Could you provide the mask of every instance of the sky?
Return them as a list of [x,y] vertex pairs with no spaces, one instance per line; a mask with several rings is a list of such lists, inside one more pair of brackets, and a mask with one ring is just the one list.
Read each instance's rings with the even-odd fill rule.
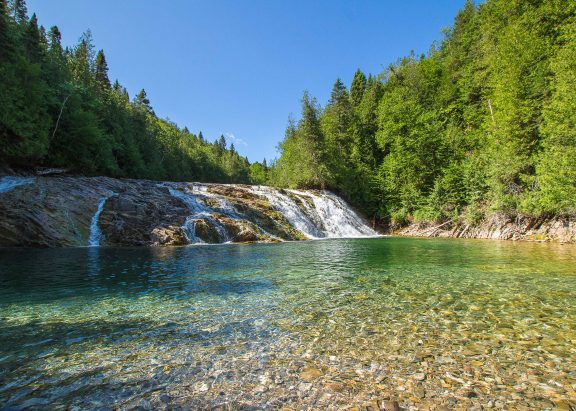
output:
[[240,153],[253,161],[278,157],[276,147],[283,137],[289,114],[299,118],[301,94],[307,89],[324,106],[328,100],[332,86],[338,77],[348,86],[356,70],[377,74],[412,50],[418,54],[427,52],[432,42],[442,38],[442,29],[451,25],[464,0],[168,0],[27,0],[29,15],[35,12],[41,24],[48,28],[56,24],[62,33],[64,46],[74,46],[84,31],[91,29],[96,48],[105,50],[111,81],[118,79],[132,97],[144,87],[156,113],[196,133],[200,130],[207,139],[213,140],[224,134]]

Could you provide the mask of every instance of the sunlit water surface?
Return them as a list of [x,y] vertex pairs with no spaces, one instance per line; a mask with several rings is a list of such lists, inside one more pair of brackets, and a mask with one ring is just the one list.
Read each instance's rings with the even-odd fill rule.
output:
[[0,408],[173,408],[246,409],[277,408],[340,409],[349,405],[364,406],[372,400],[397,399],[405,409],[442,405],[447,409],[485,406],[509,409],[543,409],[576,401],[576,254],[575,246],[482,241],[381,238],[302,242],[268,245],[237,245],[124,249],[0,250]]

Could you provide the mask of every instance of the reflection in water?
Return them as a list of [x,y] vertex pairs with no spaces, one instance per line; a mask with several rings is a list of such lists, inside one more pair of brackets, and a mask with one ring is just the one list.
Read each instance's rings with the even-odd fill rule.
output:
[[397,397],[405,407],[441,404],[449,408],[491,404],[498,408],[550,408],[554,403],[576,401],[576,306],[576,254],[573,246],[500,242],[382,238],[274,244],[156,248],[99,248],[44,250],[0,250],[0,407],[131,407],[208,408],[220,405],[269,408],[288,407],[335,409],[380,398]]

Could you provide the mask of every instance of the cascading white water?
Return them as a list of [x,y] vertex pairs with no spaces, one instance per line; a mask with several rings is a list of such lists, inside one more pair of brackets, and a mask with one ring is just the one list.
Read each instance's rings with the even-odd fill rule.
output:
[[[282,190],[261,186],[248,187],[244,186],[234,186],[238,190],[247,190],[260,197],[266,198],[272,207],[283,215],[291,226],[310,239],[346,237],[364,237],[377,235],[345,202],[335,195],[326,191],[316,193],[306,191],[290,190]],[[219,242],[230,242],[231,238],[225,226],[214,217],[215,212],[235,221],[250,221],[237,211],[234,205],[223,195],[215,193],[209,191],[209,185],[201,184],[186,185],[181,187],[168,183],[163,183],[158,186],[166,187],[172,196],[181,200],[187,205],[190,213],[182,227],[188,243],[195,244],[204,242],[196,233],[196,225],[198,221],[202,220],[209,224],[217,233]],[[256,225],[261,233],[266,237],[276,240],[281,240],[268,232],[263,228]]]
[[254,193],[265,196],[273,207],[282,213],[286,219],[294,228],[302,233],[307,237],[311,239],[325,237],[322,232],[290,197],[281,193],[279,190],[261,186],[251,188]]
[[[279,190],[266,187],[254,187],[252,192],[265,196],[273,207],[282,213],[291,225],[309,238],[365,237],[377,235],[343,200],[331,193],[324,191],[317,195],[309,192],[294,190],[284,190],[291,195],[284,194]],[[294,198],[301,200],[297,202]]]
[[350,206],[337,196],[327,191],[322,191],[320,195],[316,195],[309,192],[305,192],[293,190],[291,192],[299,196],[311,197],[313,201],[317,215],[324,227],[324,233],[326,237],[334,238],[341,237],[359,237],[374,236],[378,235],[374,230],[370,228],[360,216],[352,210]]
[[90,231],[89,235],[88,244],[91,247],[96,247],[100,246],[101,240],[102,242],[103,235],[99,226],[99,220],[100,216],[104,209],[105,204],[109,197],[109,195],[100,199],[98,205],[97,209],[91,220]]
[[0,193],[8,192],[19,186],[26,185],[34,183],[36,179],[33,177],[6,176],[0,178]]
[[185,222],[182,228],[189,244],[202,243],[204,242],[196,234],[196,222],[199,220],[206,220],[216,231],[221,242],[230,242],[230,237],[227,231],[212,215],[214,210],[205,205],[199,198],[201,195],[205,195],[207,191],[195,189],[197,187],[193,185],[192,194],[183,192],[169,185],[160,185],[168,188],[169,193],[174,197],[178,198],[184,202],[191,211],[191,215],[187,217]]

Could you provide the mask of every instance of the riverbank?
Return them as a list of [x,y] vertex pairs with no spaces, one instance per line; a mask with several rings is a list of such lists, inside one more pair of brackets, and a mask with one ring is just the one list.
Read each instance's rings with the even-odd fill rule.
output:
[[576,243],[576,217],[565,217],[539,218],[527,216],[512,216],[501,213],[496,213],[475,224],[449,221],[440,224],[436,223],[415,223],[397,230],[392,230],[391,234],[410,237],[471,238],[501,240],[545,242],[550,241],[564,243]]

